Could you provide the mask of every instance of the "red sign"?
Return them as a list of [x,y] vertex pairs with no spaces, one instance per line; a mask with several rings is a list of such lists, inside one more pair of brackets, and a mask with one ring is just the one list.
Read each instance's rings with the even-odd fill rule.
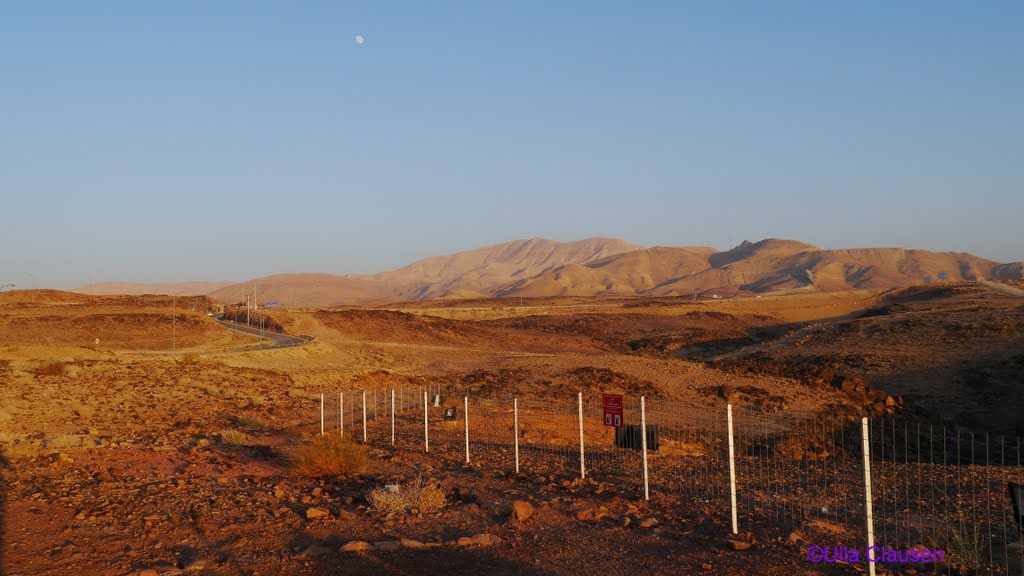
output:
[[623,396],[615,394],[603,394],[603,403],[604,425],[619,428],[624,427],[623,408]]

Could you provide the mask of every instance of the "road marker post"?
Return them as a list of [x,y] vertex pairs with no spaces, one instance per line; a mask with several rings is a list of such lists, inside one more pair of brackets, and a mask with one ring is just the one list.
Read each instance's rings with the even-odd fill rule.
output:
[[585,479],[586,475],[585,466],[585,454],[584,431],[583,408],[583,397],[582,392],[578,392],[578,415],[579,431],[580,453],[580,475],[581,479]]
[[731,522],[732,534],[738,534],[738,528],[735,463],[732,405],[727,403],[728,450],[729,456],[730,488]]

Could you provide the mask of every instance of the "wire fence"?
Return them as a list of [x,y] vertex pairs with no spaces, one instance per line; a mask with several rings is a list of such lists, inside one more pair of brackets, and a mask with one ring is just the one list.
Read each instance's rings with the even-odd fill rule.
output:
[[570,397],[462,396],[434,387],[325,393],[320,400],[321,433],[339,433],[368,444],[431,453],[437,457],[503,471],[556,478],[593,477],[635,490],[638,498],[669,499],[700,515],[726,523],[734,531],[782,530],[788,532],[814,528],[834,535],[838,543],[880,561],[867,563],[871,574],[877,564],[907,562],[910,549],[942,551],[942,561],[933,565],[938,573],[1024,574],[1020,499],[1024,477],[1021,439],[907,421],[894,416],[863,418],[806,412],[765,413],[719,403],[698,406],[656,398],[613,397],[610,416],[603,395],[582,393]]

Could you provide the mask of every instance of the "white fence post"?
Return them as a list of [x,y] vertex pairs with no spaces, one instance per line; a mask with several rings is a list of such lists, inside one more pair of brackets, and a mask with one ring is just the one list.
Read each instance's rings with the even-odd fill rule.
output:
[[425,452],[429,452],[429,404],[427,401],[428,390],[424,387],[423,392],[424,425],[424,430]]
[[[870,455],[869,428],[868,417],[862,418],[862,435],[864,479],[866,525],[867,549],[869,553],[874,545],[872,494],[871,478]],[[875,576],[875,571],[874,562],[868,562],[869,576]]]
[[469,396],[464,396],[464,417],[465,437],[465,441],[466,463],[469,464],[470,462],[470,450],[469,427],[468,397]]
[[362,420],[363,438],[363,442],[366,443],[367,441],[367,421],[366,398],[366,393],[364,390],[362,393]]
[[582,392],[578,392],[578,415],[579,429],[580,451],[580,472],[581,478],[585,478],[585,466],[584,443],[584,432],[583,409],[583,397]]
[[644,488],[644,500],[649,500],[648,460],[647,449],[647,431],[646,422],[645,397],[641,396],[640,401],[642,445],[643,484]]
[[513,408],[514,420],[514,452],[515,472],[518,474],[520,470],[519,447],[518,420],[518,399],[517,396],[514,400]]
[[391,388],[391,443],[393,447],[395,444],[395,390]]
[[323,436],[324,434],[324,395],[325,394],[321,393],[320,398],[320,435]]
[[738,533],[737,505],[736,494],[736,481],[735,464],[734,441],[732,405],[727,403],[728,448],[729,454],[730,488],[731,518],[732,533]]

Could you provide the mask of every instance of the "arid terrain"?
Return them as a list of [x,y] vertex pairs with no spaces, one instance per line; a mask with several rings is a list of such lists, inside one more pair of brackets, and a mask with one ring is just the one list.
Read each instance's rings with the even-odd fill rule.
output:
[[[254,336],[231,331],[206,313],[213,299],[157,296],[92,296],[47,290],[0,292],[0,574],[55,574],[491,574],[855,574],[863,566],[808,564],[800,542],[834,538],[827,526],[808,524],[793,530],[753,521],[736,538],[753,546],[730,544],[727,517],[710,504],[686,503],[667,491],[645,503],[635,488],[598,475],[582,480],[570,471],[503,471],[480,461],[463,464],[456,430],[431,454],[417,451],[414,439],[368,444],[366,469],[354,473],[310,475],[296,468],[295,454],[319,435],[319,396],[345,390],[438,389],[447,397],[572,398],[577,392],[639,395],[699,410],[724,400],[751,414],[807,413],[839,418],[869,415],[904,417],[1008,435],[1024,435],[1024,299],[970,281],[889,289],[875,288],[720,299],[653,294],[555,296],[418,300],[362,307],[281,309],[265,312],[288,333],[316,338],[303,346],[261,349]],[[367,499],[372,488],[417,480],[437,481],[445,494],[438,511],[385,512]],[[370,550],[348,551],[353,542],[369,542]]]

